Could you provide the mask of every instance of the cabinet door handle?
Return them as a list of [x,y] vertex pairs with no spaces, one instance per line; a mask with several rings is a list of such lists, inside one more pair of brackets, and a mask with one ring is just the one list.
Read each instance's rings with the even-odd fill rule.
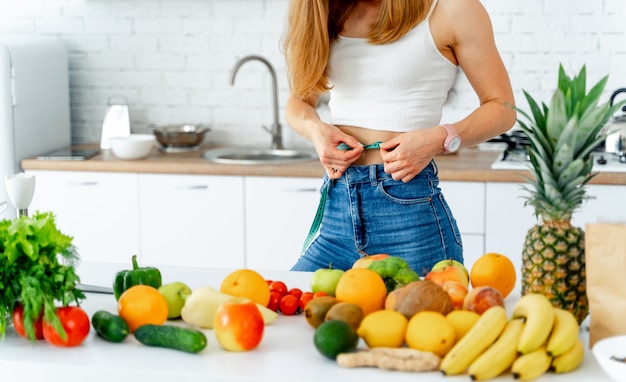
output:
[[185,186],[178,186],[174,189],[183,190],[205,190],[209,188],[209,186],[207,185],[189,185]]
[[95,181],[72,181],[68,183],[68,185],[73,186],[81,187],[92,186],[97,186],[99,182]]
[[297,193],[314,192],[318,192],[320,191],[316,188],[309,188],[291,187],[287,187],[282,189],[282,191],[290,193]]

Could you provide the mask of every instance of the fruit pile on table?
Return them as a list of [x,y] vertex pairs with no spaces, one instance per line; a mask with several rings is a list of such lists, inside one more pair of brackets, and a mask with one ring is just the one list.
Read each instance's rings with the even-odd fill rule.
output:
[[[33,342],[43,339],[57,347],[80,346],[92,328],[100,340],[122,345],[130,335],[142,344],[191,353],[207,352],[208,335],[213,334],[223,350],[230,352],[254,351],[262,341],[266,326],[275,322],[280,315],[307,322],[311,330],[311,344],[321,355],[337,362],[337,368],[371,367],[409,372],[437,371],[447,376],[465,374],[476,380],[485,380],[507,373],[524,380],[534,379],[547,372],[564,373],[575,370],[582,362],[585,351],[579,336],[579,323],[571,312],[554,307],[541,293],[521,296],[507,315],[503,302],[516,285],[516,271],[509,259],[501,254],[488,253],[479,258],[469,271],[463,264],[450,260],[440,261],[422,278],[401,258],[384,254],[365,256],[345,271],[330,267],[311,273],[310,290],[291,288],[282,280],[269,280],[253,269],[236,269],[225,276],[217,286],[205,285],[192,289],[182,281],[163,284],[160,269],[139,265],[135,256],[131,258],[132,267],[112,274],[116,311],[98,310],[90,318],[79,305],[85,297],[75,286],[79,280],[72,265],[58,262],[58,258],[75,259],[70,238],[57,231],[52,215],[41,214],[14,222],[1,221],[0,246],[4,269],[0,268],[0,285],[3,289],[2,312],[11,314],[11,322],[19,335]],[[52,248],[47,250],[38,234],[43,232]],[[0,330],[4,335],[7,319],[4,313]],[[39,245],[38,251],[30,251],[26,243]],[[47,270],[48,278],[41,277],[42,267]],[[32,280],[39,274],[39,284]]]

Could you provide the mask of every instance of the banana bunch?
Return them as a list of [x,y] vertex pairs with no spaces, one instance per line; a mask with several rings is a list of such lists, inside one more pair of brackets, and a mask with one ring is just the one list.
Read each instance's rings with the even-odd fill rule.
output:
[[511,318],[507,318],[506,311],[501,307],[493,307],[484,312],[473,327],[455,345],[443,358],[440,365],[440,371],[445,375],[454,375],[466,373],[474,380],[485,380],[495,378],[509,369],[515,379],[530,380],[537,378],[550,370],[556,373],[566,373],[574,370],[582,363],[584,356],[584,345],[580,339],[578,322],[572,314],[565,310],[553,307],[547,298],[540,294],[526,294],[513,307]]

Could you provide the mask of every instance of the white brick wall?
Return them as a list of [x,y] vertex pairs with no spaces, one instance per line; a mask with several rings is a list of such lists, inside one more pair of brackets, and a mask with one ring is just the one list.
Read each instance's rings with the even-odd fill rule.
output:
[[[213,125],[207,140],[218,143],[269,144],[269,136],[259,126],[271,123],[271,91],[268,71],[261,63],[248,62],[239,72],[234,87],[229,84],[229,73],[236,60],[248,54],[261,54],[273,63],[279,75],[281,122],[285,125],[283,114],[287,91],[283,60],[279,46],[288,0],[0,0],[0,34],[28,34],[59,35],[69,49],[73,137],[74,143],[99,142],[102,120],[109,96],[124,95],[130,104],[133,131],[146,132],[148,124],[192,123]],[[626,85],[626,2],[622,0],[482,0],[492,19],[498,46],[509,72],[519,105],[525,107],[521,88],[547,101],[556,84],[557,69],[560,62],[571,75],[586,63],[590,84],[606,74],[610,75],[604,99],[608,99],[613,90]],[[464,116],[476,106],[476,99],[465,79],[460,77],[444,111],[444,120],[453,121]],[[286,144],[290,146],[308,146],[307,142],[286,128]]]

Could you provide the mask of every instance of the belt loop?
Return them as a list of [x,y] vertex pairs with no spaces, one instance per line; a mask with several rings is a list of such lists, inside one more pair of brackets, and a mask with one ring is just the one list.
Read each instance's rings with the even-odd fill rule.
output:
[[374,164],[373,164],[369,166],[369,176],[371,184],[373,187],[377,186],[378,181],[377,176],[378,165]]
[[433,159],[430,164],[432,165],[435,176],[436,175],[438,174],[438,166],[436,164],[435,160]]

